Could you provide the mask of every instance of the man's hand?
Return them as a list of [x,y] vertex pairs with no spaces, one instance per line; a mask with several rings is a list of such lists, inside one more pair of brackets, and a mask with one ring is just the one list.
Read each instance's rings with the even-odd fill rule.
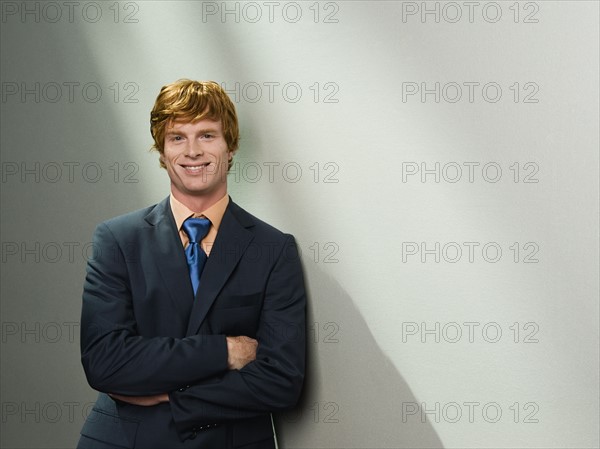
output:
[[233,370],[238,370],[242,368],[247,364],[255,360],[256,358],[256,351],[258,344],[257,340],[251,338],[246,336],[240,336],[234,337],[226,336],[228,355],[228,369]]
[[127,396],[116,394],[109,394],[112,398],[124,402],[134,405],[143,406],[153,406],[163,402],[169,402],[169,398],[167,392],[162,394],[146,396]]

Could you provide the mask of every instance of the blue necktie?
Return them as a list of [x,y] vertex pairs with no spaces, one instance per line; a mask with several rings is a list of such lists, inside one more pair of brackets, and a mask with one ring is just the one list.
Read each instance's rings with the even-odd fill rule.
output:
[[207,256],[200,244],[202,240],[207,234],[211,225],[210,219],[205,218],[188,218],[182,225],[183,229],[188,236],[190,244],[186,247],[185,252],[189,266],[190,276],[194,292],[195,296],[199,286],[201,274],[207,259]]

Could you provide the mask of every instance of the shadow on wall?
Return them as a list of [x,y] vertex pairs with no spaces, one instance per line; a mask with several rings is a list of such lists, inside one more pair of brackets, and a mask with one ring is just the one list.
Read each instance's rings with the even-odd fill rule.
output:
[[396,368],[378,346],[365,321],[349,296],[338,283],[313,264],[306,264],[304,268],[309,294],[307,341],[308,356],[307,373],[303,394],[300,402],[294,410],[276,416],[275,421],[280,448],[382,448],[386,447],[403,448],[443,448],[442,443],[429,422],[424,423],[416,416],[408,416],[403,424],[402,411],[402,402],[417,402],[409,387]]

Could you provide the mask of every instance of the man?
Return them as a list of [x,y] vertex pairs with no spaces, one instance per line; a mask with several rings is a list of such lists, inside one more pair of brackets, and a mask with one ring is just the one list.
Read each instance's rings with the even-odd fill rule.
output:
[[227,174],[240,137],[234,104],[217,83],[182,80],[163,87],[151,112],[151,131],[162,167],[168,171],[171,195],[157,205],[106,221],[96,228],[94,239],[95,257],[89,261],[84,285],[81,330],[82,363],[90,386],[101,392],[82,429],[78,448],[275,448],[271,412],[291,408],[297,401],[303,384],[305,357],[305,288],[295,240],[249,214],[227,196]]

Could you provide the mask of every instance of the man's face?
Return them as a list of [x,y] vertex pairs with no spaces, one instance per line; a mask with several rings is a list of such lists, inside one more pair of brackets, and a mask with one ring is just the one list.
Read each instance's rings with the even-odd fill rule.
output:
[[191,200],[202,198],[211,201],[216,201],[227,193],[227,179],[228,163],[232,156],[228,149],[223,135],[221,122],[205,119],[194,122],[174,121],[168,125],[165,135],[164,150],[161,159],[165,165],[171,181],[171,189],[176,198],[181,201],[187,198]]

